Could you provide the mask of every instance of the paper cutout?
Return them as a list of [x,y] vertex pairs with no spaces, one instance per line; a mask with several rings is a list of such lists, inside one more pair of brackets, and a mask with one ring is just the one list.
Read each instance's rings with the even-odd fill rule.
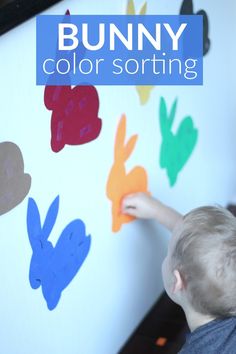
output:
[[[81,145],[95,140],[99,136],[103,122],[98,118],[99,102],[98,92],[93,85],[71,87],[70,82],[70,75],[68,74],[63,77],[69,86],[56,86],[50,85],[50,80],[47,86],[45,86],[44,97],[44,102],[47,109],[52,110],[51,127],[51,147],[54,152],[58,152],[63,149],[65,145]],[[82,43],[80,43],[77,52],[77,60],[80,61],[84,56],[86,50]],[[71,61],[72,55],[72,51],[68,50],[63,53],[63,57],[69,61]],[[70,22],[70,11],[67,9],[63,21]],[[57,58],[58,52],[56,54],[57,61],[60,58]]]
[[174,122],[176,112],[177,102],[177,98],[174,102],[171,109],[170,114],[167,113],[167,107],[164,99],[162,96],[160,103],[160,126],[162,138],[162,141],[160,153],[160,167],[166,169],[170,184],[170,187],[174,185],[177,179],[179,173],[186,163],[191,155],[195,146],[197,142],[198,134],[198,130],[194,127],[192,119],[190,116],[186,116],[181,122],[175,135],[171,130]]
[[49,310],[53,310],[57,305],[60,299],[62,291],[66,288],[75,276],[85,260],[90,249],[91,241],[91,235],[86,236],[85,225],[83,221],[79,219],[75,220],[66,225],[60,236],[54,248],[52,244],[48,239],[53,228],[57,217],[59,206],[59,196],[57,196],[49,208],[43,226],[41,224],[39,211],[36,203],[33,198],[29,198],[27,214],[27,228],[29,239],[33,252],[30,265],[29,277],[30,285],[34,290],[42,286],[42,292],[47,304]]
[[[71,50],[63,50],[63,59],[65,59],[71,62],[75,60],[75,67],[77,67],[78,66],[80,61],[84,58],[86,51],[86,49],[81,41],[80,42],[76,51],[76,58],[73,57],[73,51]],[[64,16],[60,22],[63,23],[71,23],[70,12],[70,11],[68,8]],[[55,62],[58,62],[62,57],[61,53],[57,50],[56,49],[55,58]],[[70,77],[70,75],[65,75],[63,80],[63,84],[65,81],[65,77],[67,80],[68,78],[67,83],[69,86],[71,82]],[[56,48],[58,48],[58,41],[56,44]],[[71,69],[69,73],[70,74],[72,70],[72,66],[71,64]]]
[[[126,14],[129,15],[135,15],[136,13],[134,2],[133,0],[129,0],[127,4]],[[145,15],[147,11],[147,1],[145,1],[140,9],[139,14],[140,15]]]
[[136,89],[138,93],[140,101],[140,104],[143,105],[147,103],[150,97],[151,91],[156,87],[154,86],[149,85],[145,86],[136,86]]
[[44,102],[47,109],[52,110],[51,129],[51,147],[54,152],[59,152],[66,144],[71,145],[77,145],[84,144],[96,139],[100,133],[102,125],[102,120],[98,118],[99,102],[98,92],[94,86],[77,86],[73,88],[69,86],[45,86]]
[[115,232],[119,231],[123,223],[128,223],[136,218],[126,215],[122,214],[120,210],[121,205],[120,204],[124,196],[131,193],[140,192],[147,192],[147,174],[144,168],[139,166],[135,167],[128,173],[126,173],[125,163],[128,159],[133,151],[138,137],[138,135],[133,135],[125,145],[126,127],[126,118],[125,114],[123,114],[120,121],[118,126],[115,140],[114,155],[114,162],[109,175],[107,183],[106,190],[107,197],[111,200],[112,204],[112,231]]
[[[139,96],[140,104],[143,105],[147,103],[150,97],[151,92],[155,86],[148,85],[146,86],[142,86],[138,85],[140,86],[136,86],[136,90]],[[133,0],[129,0],[127,4],[126,13],[128,15],[136,15],[136,12],[134,2]],[[147,9],[147,2],[145,1],[141,8],[139,12],[139,15],[146,15]]]
[[11,142],[2,142],[0,145],[0,204],[0,215],[8,212],[14,208],[23,201],[29,192],[31,185],[31,176],[24,173],[24,163],[22,154],[20,148],[15,144]]
[[[207,14],[204,10],[200,10],[195,14],[198,15],[202,15],[203,17],[203,55],[206,55],[208,52],[210,48],[210,41],[208,33],[209,31],[209,23]],[[193,6],[193,1],[191,0],[183,0],[183,2],[181,6],[180,13],[182,15],[194,15]]]

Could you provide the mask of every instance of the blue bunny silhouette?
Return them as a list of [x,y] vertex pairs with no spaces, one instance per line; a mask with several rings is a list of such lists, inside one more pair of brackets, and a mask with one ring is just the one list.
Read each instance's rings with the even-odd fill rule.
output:
[[27,214],[27,228],[29,239],[33,252],[30,265],[29,277],[30,285],[34,290],[42,286],[42,292],[47,304],[49,310],[53,310],[58,304],[62,292],[69,284],[75,276],[82,265],[89,252],[91,243],[91,236],[86,236],[85,225],[82,220],[76,219],[70,223],[64,228],[54,248],[48,239],[56,220],[59,207],[59,196],[57,196],[50,206],[47,213],[43,226],[41,224],[39,211],[36,203],[33,198],[29,198]]

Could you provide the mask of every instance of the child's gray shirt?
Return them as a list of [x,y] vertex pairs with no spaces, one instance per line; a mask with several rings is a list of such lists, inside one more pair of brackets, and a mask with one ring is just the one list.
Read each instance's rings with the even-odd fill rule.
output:
[[187,335],[186,342],[182,349],[178,354],[236,354],[236,317],[229,317],[231,318],[220,319],[214,320],[198,328],[191,333]]

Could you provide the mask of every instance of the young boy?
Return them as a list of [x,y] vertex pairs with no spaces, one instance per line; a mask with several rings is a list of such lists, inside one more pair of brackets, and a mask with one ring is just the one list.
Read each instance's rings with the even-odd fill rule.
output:
[[184,310],[191,333],[187,337],[186,342],[179,354],[236,354],[236,218],[228,211],[221,207],[208,206],[195,209],[184,216],[153,198],[143,193],[138,193],[124,198],[122,205],[122,212],[140,218],[155,218],[172,232],[172,237],[169,244],[167,256],[162,264],[162,273],[165,290],[172,300],[181,306]]

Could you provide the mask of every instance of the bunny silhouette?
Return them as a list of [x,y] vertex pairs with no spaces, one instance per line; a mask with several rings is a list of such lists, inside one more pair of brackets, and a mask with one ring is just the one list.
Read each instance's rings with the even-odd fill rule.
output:
[[198,133],[197,129],[194,127],[192,119],[189,115],[182,120],[175,135],[172,131],[172,126],[174,122],[176,112],[177,102],[177,98],[171,108],[170,114],[167,113],[167,109],[165,101],[162,96],[160,103],[160,126],[162,138],[162,141],[160,153],[160,167],[166,169],[170,184],[172,186],[174,185],[177,179],[178,174],[184,166],[191,155],[197,141]]
[[[204,10],[200,10],[195,14],[198,15],[202,15],[203,17],[203,55],[206,55],[208,52],[210,48],[210,41],[208,31],[209,33],[209,23],[207,14]],[[183,0],[183,2],[181,6],[180,13],[182,15],[192,15],[194,14],[193,7],[193,1],[191,0]]]
[[60,299],[62,291],[66,288],[75,276],[82,265],[89,252],[91,243],[91,236],[86,236],[85,226],[82,220],[77,219],[69,223],[64,229],[54,247],[48,239],[53,228],[57,217],[59,206],[59,196],[57,196],[51,205],[47,213],[43,226],[41,224],[39,211],[36,203],[33,198],[29,198],[27,214],[27,229],[30,243],[33,252],[30,265],[29,277],[30,285],[34,290],[42,286],[42,292],[47,304],[49,310],[53,310],[57,305]]
[[98,92],[94,86],[77,86],[73,88],[70,86],[45,86],[44,102],[47,109],[52,110],[51,129],[51,147],[54,152],[57,152],[64,148],[65,144],[72,145],[78,145],[87,143],[97,138],[100,133],[102,122],[100,118],[98,118],[99,102]]
[[[81,145],[93,141],[99,136],[103,122],[98,118],[99,102],[98,92],[94,86],[90,85],[71,87],[70,73],[63,76],[63,82],[66,85],[58,86],[50,85],[50,78],[48,83],[45,87],[44,96],[44,103],[47,109],[52,111],[51,124],[51,147],[54,152],[58,152],[63,149],[65,145]],[[84,57],[86,50],[82,42],[80,42],[76,52],[78,62]],[[70,63],[72,60],[72,50],[63,51],[63,59],[67,59]],[[70,11],[67,10],[63,19],[62,22],[70,22]],[[61,58],[61,51],[56,51],[55,56],[58,62]]]
[[[143,105],[147,103],[150,97],[151,92],[155,86],[149,85],[145,85],[147,86],[136,86],[136,90],[139,96],[139,98],[141,105]],[[136,13],[134,2],[133,0],[129,0],[127,4],[126,13],[128,15],[135,15]],[[145,1],[141,8],[139,12],[139,15],[146,15],[147,9],[147,2]]]
[[137,140],[138,135],[133,135],[125,145],[126,125],[126,116],[123,114],[119,123],[117,131],[115,140],[114,157],[114,162],[109,175],[106,188],[106,192],[108,197],[112,203],[112,231],[115,232],[119,231],[122,225],[131,221],[135,218],[133,217],[121,214],[120,208],[120,204],[123,197],[128,194],[138,192],[147,192],[147,176],[146,172],[144,168],[139,166],[134,168],[128,173],[126,173],[125,163],[128,159],[133,151]]
[[15,144],[11,142],[5,141],[0,143],[0,204],[0,215],[7,213],[21,203],[29,192],[31,185],[31,175],[24,173],[24,162],[22,153],[19,147]]

